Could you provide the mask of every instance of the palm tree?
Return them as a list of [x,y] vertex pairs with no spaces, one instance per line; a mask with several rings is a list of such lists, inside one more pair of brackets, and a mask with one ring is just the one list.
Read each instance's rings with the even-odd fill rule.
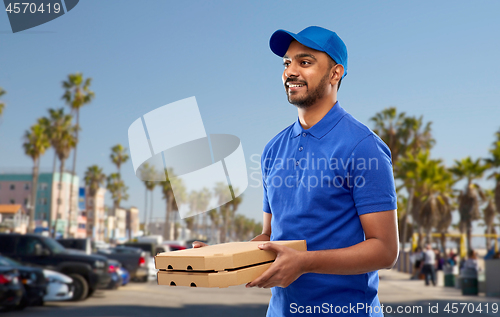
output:
[[[211,196],[210,190],[205,187],[199,191],[192,191],[189,195],[188,202],[190,209],[190,214],[193,215],[188,217],[194,217],[193,223],[193,227],[198,234],[202,234],[201,230],[199,230],[200,227],[205,228],[205,235],[207,235],[206,229],[207,227],[207,214],[203,211],[206,211],[208,207],[210,202]],[[203,224],[198,218],[202,218]]]
[[[76,141],[74,135],[76,127],[72,125],[72,116],[64,113],[64,108],[59,109],[49,109],[50,118],[40,118],[40,123],[46,126],[51,145],[52,145],[60,162],[59,185],[60,187],[58,193],[57,203],[56,220],[52,225],[53,229],[52,235],[55,237],[56,224],[60,217],[60,207],[62,203],[61,197],[63,184],[62,183],[65,161],[69,156],[72,149],[76,144]],[[69,203],[71,206],[71,199]]]
[[374,122],[375,126],[373,130],[383,141],[387,144],[391,151],[392,159],[394,165],[398,161],[400,154],[404,153],[404,149],[402,145],[400,136],[403,125],[405,118],[405,113],[403,112],[398,114],[396,107],[391,107],[385,109],[380,112],[375,114],[376,115],[369,119]]
[[192,235],[192,233],[194,228],[194,224],[195,218],[193,217],[188,217],[184,219],[184,220],[186,224],[187,229],[189,229]]
[[80,108],[90,103],[95,96],[94,92],[89,89],[92,78],[83,79],[82,73],[68,74],[67,81],[63,81],[62,85],[65,90],[62,98],[76,115],[76,128],[74,131],[74,137],[75,143],[74,148],[73,159],[72,176],[70,188],[70,199],[69,218],[72,219],[73,214],[72,207],[74,178],[76,173],[77,145],[79,141],[78,133],[80,129],[79,118]]
[[471,239],[472,221],[477,220],[480,218],[479,206],[481,202],[485,198],[481,188],[478,184],[472,182],[475,180],[481,178],[489,166],[481,164],[481,159],[473,160],[468,156],[460,161],[455,160],[455,164],[450,170],[455,176],[457,181],[462,179],[466,179],[466,183],[465,190],[461,190],[458,198],[460,217],[460,226],[461,232],[466,232],[467,236],[467,249],[471,251]]
[[93,200],[92,209],[94,219],[96,219],[96,213],[97,209],[96,208],[97,204],[95,203],[99,189],[104,183],[106,179],[106,175],[103,172],[102,168],[96,165],[91,165],[93,166],[88,167],[84,177],[84,181],[86,186],[88,190],[88,194]]
[[217,209],[212,209],[207,212],[209,217],[211,221],[211,239],[214,239],[216,231],[216,229],[219,229],[220,225],[220,218],[218,212],[217,214]]
[[497,212],[500,212],[500,130],[495,133],[497,139],[493,144],[493,148],[489,150],[491,157],[485,159],[487,166],[494,172],[488,176],[488,179],[494,178],[496,182],[494,193],[494,201]]
[[451,173],[446,169],[441,160],[431,160],[423,171],[422,196],[422,207],[420,213],[419,223],[422,224],[427,234],[427,239],[430,243],[430,235],[432,228],[436,228],[441,234],[441,240],[442,248],[445,249],[445,235],[452,221],[452,208],[450,198],[452,190],[453,180]]
[[[494,192],[491,190],[487,190],[486,193],[487,200],[488,204],[487,205],[483,210],[483,219],[486,226],[485,234],[493,234],[495,230],[494,226],[495,226],[494,222],[495,220],[496,210],[496,206],[494,200]],[[487,237],[486,238],[486,247],[487,251],[490,248],[491,244],[491,237],[489,236]]]
[[128,188],[121,179],[119,173],[112,173],[106,178],[107,182],[106,188],[111,194],[113,202],[113,215],[117,216],[116,215],[116,211],[120,206],[122,200],[128,200],[129,196],[127,193]]
[[[391,107],[383,110],[370,119],[375,125],[373,131],[380,136],[383,141],[387,144],[391,151],[391,155],[395,177],[403,182],[402,186],[399,186],[398,192],[404,187],[408,194],[406,210],[410,211],[416,209],[412,206],[415,201],[414,197],[415,185],[414,180],[406,175],[411,167],[398,164],[400,159],[415,158],[420,151],[430,150],[436,141],[432,138],[431,131],[431,126],[432,122],[428,122],[424,125],[422,116],[418,118],[406,116],[404,112],[398,114],[396,107]],[[405,244],[408,216],[412,212],[406,212],[401,220],[402,224],[402,243]],[[415,206],[418,211],[420,206]]]
[[[185,187],[181,179],[175,177],[175,174],[171,168],[165,170],[165,174],[168,180],[161,182],[163,197],[166,201],[166,210],[164,232],[164,239],[170,240],[171,235],[170,228],[170,216],[174,211],[178,211],[178,206],[177,199],[181,202],[185,201],[187,195]],[[175,197],[173,190],[174,186],[176,189]]]
[[222,182],[218,182],[213,190],[214,197],[218,197],[219,211],[220,215],[222,219],[222,224],[220,234],[220,242],[225,244],[226,240],[228,226],[228,222],[230,217],[230,202],[231,198],[230,193],[228,190],[228,185]]
[[[153,181],[149,181],[152,179],[155,179],[154,175],[156,174],[156,170],[155,170],[154,166],[151,166],[147,163],[143,164],[140,169],[141,179],[142,179],[146,189],[145,203],[144,234],[148,233],[148,223],[151,219],[153,211],[153,191],[157,184]],[[147,193],[149,190],[151,193],[151,205],[150,218],[147,217],[148,212],[147,211]]]
[[[5,107],[5,103],[0,100],[0,119],[3,115],[3,114]],[[0,97],[6,94],[6,91],[2,88],[0,86]]]
[[[243,199],[243,195],[239,195],[237,194],[238,190],[237,188],[234,193],[236,197],[229,202],[230,210],[227,228],[232,227],[233,229],[228,233],[230,233],[230,237],[235,238],[235,236],[234,227],[235,229],[234,223],[236,212]],[[231,190],[233,189],[231,185],[229,186]]]
[[453,183],[451,175],[446,169],[441,160],[434,160],[430,158],[430,152],[427,150],[419,152],[415,156],[409,153],[406,158],[402,158],[398,163],[399,167],[399,176],[403,181],[407,187],[411,189],[410,194],[411,203],[408,203],[404,217],[405,219],[409,213],[411,215],[417,228],[419,235],[419,246],[423,242],[421,238],[422,233],[425,229],[428,238],[433,227],[437,227],[439,231],[445,232],[449,226],[451,219],[451,210],[449,198],[451,194],[451,187]]
[[115,166],[116,166],[118,171],[118,174],[121,178],[121,165],[125,163],[129,158],[128,154],[126,153],[127,149],[120,144],[115,145],[111,148],[112,152],[110,156],[111,160]]
[[206,212],[211,200],[212,196],[210,191],[208,188],[204,187],[198,193],[199,197],[198,198],[198,210],[203,211],[202,217],[203,221],[202,225],[204,229],[204,234],[207,238],[208,236],[208,216],[207,212]]
[[29,213],[29,225],[28,229],[30,233],[34,232],[35,226],[35,214],[36,206],[37,188],[40,162],[40,158],[50,146],[50,142],[47,133],[45,124],[38,123],[30,127],[32,128],[25,132],[23,147],[26,155],[28,155],[33,161],[33,175],[30,210]]

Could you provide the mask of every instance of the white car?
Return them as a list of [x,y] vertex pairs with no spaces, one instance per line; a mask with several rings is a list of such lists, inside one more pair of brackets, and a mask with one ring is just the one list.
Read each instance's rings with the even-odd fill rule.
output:
[[61,301],[68,300],[72,299],[73,295],[73,285],[72,287],[73,279],[61,273],[50,270],[44,269],[43,272],[48,283],[47,286],[47,291],[44,297],[44,301]]
[[150,257],[150,259],[148,263],[148,280],[151,281],[156,281],[157,279],[157,275],[158,269],[155,268],[155,264],[154,257]]

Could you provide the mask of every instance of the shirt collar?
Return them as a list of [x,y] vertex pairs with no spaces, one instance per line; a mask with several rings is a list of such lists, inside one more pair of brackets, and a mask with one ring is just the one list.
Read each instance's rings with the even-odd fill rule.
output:
[[301,125],[298,117],[292,128],[291,138],[294,138],[298,136],[303,133],[307,133],[318,139],[320,139],[335,127],[342,117],[347,113],[340,105],[337,101],[334,105],[329,111],[322,119],[309,129],[304,129]]

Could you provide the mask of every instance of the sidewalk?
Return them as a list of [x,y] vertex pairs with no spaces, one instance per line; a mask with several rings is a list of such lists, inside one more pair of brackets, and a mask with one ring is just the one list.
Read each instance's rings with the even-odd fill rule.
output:
[[438,286],[426,286],[424,280],[410,280],[410,274],[404,273],[392,269],[390,270],[380,270],[379,273],[380,282],[379,287],[379,298],[381,302],[394,303],[413,301],[436,301],[443,300],[453,302],[500,302],[500,298],[492,297],[487,297],[483,294],[476,296],[463,296],[461,290],[456,288],[442,286],[442,275],[437,276],[439,281]]

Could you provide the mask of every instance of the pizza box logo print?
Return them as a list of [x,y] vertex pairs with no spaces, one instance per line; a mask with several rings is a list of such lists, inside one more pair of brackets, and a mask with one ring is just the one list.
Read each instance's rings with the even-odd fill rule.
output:
[[35,27],[55,19],[63,15],[73,9],[78,4],[79,0],[37,0],[21,1],[3,0],[13,33],[19,32],[28,29]]

